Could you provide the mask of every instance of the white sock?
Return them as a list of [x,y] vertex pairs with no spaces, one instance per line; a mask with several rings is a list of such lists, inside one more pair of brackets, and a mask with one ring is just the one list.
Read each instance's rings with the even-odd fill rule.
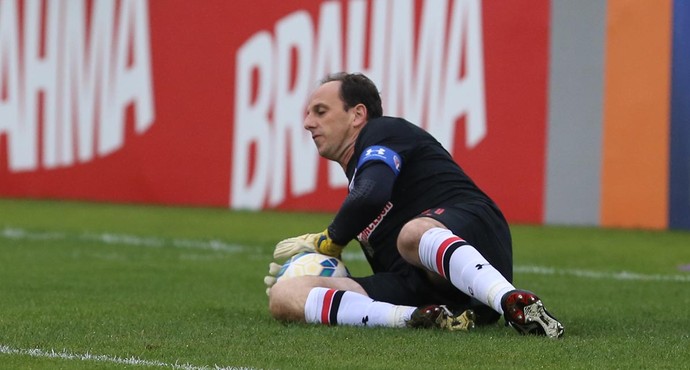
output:
[[403,327],[416,307],[394,305],[389,303],[375,301],[364,295],[355,292],[323,288],[313,288],[308,295],[305,305],[305,321],[309,323],[317,323],[329,325],[379,326],[394,327]]
[[447,279],[458,289],[492,308],[502,315],[501,300],[503,294],[515,288],[501,273],[492,266],[488,262],[475,248],[449,230],[441,228],[433,228],[426,231],[422,236],[419,247],[419,256],[423,265]]

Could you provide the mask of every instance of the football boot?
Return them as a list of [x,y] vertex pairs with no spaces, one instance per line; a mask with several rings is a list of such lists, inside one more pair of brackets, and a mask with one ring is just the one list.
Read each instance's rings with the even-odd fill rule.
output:
[[475,315],[473,311],[469,309],[464,311],[457,316],[444,305],[429,305],[417,308],[412,314],[411,317],[406,323],[407,327],[414,328],[435,328],[452,331],[468,331],[474,329],[475,325]]
[[564,332],[564,327],[558,320],[545,309],[541,300],[534,294],[530,292],[522,290],[513,290],[504,294],[501,300],[501,305],[504,312],[504,317],[507,325],[512,327],[521,334],[541,335],[553,338],[559,338],[563,336]]

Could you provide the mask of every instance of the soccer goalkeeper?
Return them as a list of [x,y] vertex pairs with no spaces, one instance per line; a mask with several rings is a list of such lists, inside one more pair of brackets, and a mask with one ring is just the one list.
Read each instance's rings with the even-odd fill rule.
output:
[[512,284],[512,245],[509,227],[497,205],[475,184],[436,139],[422,129],[403,119],[383,116],[380,95],[374,83],[362,74],[339,73],[327,77],[313,93],[308,104],[304,126],[310,133],[320,155],[341,165],[349,181],[349,192],[331,223],[323,232],[290,238],[277,243],[273,256],[279,264],[299,252],[310,251],[340,257],[344,245],[357,238],[374,272],[371,276],[345,278],[305,276],[275,282],[276,262],[272,264],[265,282],[268,288],[270,313],[279,320],[327,324],[409,327],[437,327],[452,330],[468,330],[475,326],[494,323],[503,315],[507,324],[521,333],[560,338],[564,331],[562,324],[544,308],[541,300],[532,292],[516,289]]

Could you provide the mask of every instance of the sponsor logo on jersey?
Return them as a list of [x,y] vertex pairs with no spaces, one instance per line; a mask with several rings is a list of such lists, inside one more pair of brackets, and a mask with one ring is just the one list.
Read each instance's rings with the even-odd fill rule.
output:
[[[393,207],[393,204],[389,201],[385,206],[382,211],[377,218],[372,221],[363,231],[361,231],[357,237],[358,241],[367,246],[371,249],[371,248],[368,242],[370,236],[376,229]],[[371,252],[370,256],[373,255],[373,250],[367,250],[367,253]]]

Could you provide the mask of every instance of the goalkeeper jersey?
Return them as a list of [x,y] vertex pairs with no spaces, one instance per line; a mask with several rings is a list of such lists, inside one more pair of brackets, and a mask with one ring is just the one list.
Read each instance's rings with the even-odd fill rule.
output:
[[[354,197],[353,193],[368,195],[372,191],[361,191],[357,186],[362,186],[358,180],[358,173],[362,174],[366,171],[379,171],[374,177],[392,179],[392,189],[385,192],[388,199],[375,216],[368,212],[364,218],[351,209],[345,218],[343,214],[347,199],[328,230],[344,242],[357,238],[374,272],[394,271],[397,264],[404,263],[397,250],[396,242],[398,234],[404,224],[427,210],[444,205],[454,205],[466,203],[480,203],[496,209],[500,213],[494,202],[481,190],[475,184],[436,139],[419,127],[401,118],[381,117],[370,120],[361,131],[355,143],[354,153],[347,166],[346,173],[349,183],[349,198]],[[355,235],[343,235],[339,230],[361,230]],[[360,229],[366,223],[366,227]]]

